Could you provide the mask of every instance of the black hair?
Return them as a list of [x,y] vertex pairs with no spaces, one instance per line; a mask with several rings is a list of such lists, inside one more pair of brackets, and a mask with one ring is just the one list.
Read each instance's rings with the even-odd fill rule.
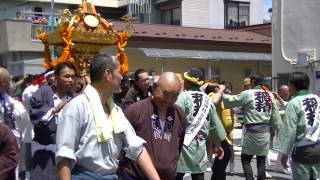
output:
[[209,93],[215,92],[215,90],[217,87],[210,84],[208,84],[205,90],[206,95],[207,94],[211,94]]
[[59,76],[62,70],[66,68],[68,68],[74,70],[76,73],[76,69],[74,65],[73,64],[73,63],[67,61],[63,61],[65,62],[62,62],[56,65],[54,69],[54,74],[57,76]]
[[139,74],[147,72],[145,69],[141,68],[139,69],[138,69],[134,72],[133,77],[134,80],[137,81],[139,80]]
[[122,74],[122,78],[121,82],[124,82],[129,81],[129,78],[127,74]]
[[295,87],[296,91],[302,90],[303,89],[308,90],[309,88],[310,79],[309,79],[308,75],[302,72],[294,72],[290,74],[288,80],[289,84],[293,85]]
[[255,86],[260,85],[264,84],[263,83],[264,78],[262,74],[258,73],[254,73],[250,75],[250,80],[252,83],[253,81]]
[[227,81],[222,81],[220,84],[224,85],[226,89],[230,89],[232,91],[233,88],[231,83]]
[[112,57],[108,55],[103,53],[99,53],[94,56],[90,64],[89,72],[90,76],[91,82],[96,82],[101,80],[106,69],[108,69],[112,71],[116,69],[117,67],[117,61]]
[[197,78],[200,80],[198,81],[203,81],[204,79],[204,75],[202,71],[198,68],[192,67],[194,68],[190,68],[187,72],[187,75],[191,77]]

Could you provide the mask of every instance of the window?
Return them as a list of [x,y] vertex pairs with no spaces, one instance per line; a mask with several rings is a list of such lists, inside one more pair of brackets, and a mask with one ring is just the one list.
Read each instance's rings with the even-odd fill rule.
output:
[[209,80],[214,80],[218,82],[220,82],[221,78],[221,76],[220,69],[217,68],[212,66],[211,69],[211,79]]
[[34,7],[33,10],[35,12],[43,12],[43,8],[41,7]]
[[176,8],[174,8],[165,10],[161,12],[161,23],[163,24],[176,25],[180,25],[180,20],[181,14],[180,7]]
[[245,2],[226,1],[225,2],[225,27],[230,28],[241,27],[250,25],[249,24],[249,8],[250,4],[246,2]]

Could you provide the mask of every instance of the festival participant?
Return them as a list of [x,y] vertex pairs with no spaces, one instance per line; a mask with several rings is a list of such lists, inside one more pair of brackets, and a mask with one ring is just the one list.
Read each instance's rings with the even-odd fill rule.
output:
[[32,80],[31,84],[26,87],[22,93],[21,98],[22,96],[22,102],[25,107],[27,110],[28,112],[30,109],[30,99],[34,93],[38,90],[40,86],[45,84],[46,83],[45,78],[43,74],[39,74],[41,75],[37,75],[33,76],[36,78],[33,80]]
[[[232,134],[231,134],[236,122],[236,117],[234,111],[231,109],[226,109],[222,100],[221,95],[222,93],[227,94],[231,94],[232,90],[232,85],[228,82],[224,81],[220,83],[225,86],[222,91],[219,87],[215,92],[209,94],[209,97],[212,98],[213,102],[216,106],[218,115],[222,123],[227,134],[226,138],[225,140],[221,142],[221,147],[222,147],[224,151],[224,155],[223,159],[215,158],[212,168],[212,172],[211,180],[225,180],[226,178],[226,168],[230,160],[230,166],[234,166],[234,158],[233,143]],[[218,98],[218,101],[215,100]],[[231,159],[233,159],[232,161],[231,163]]]
[[130,87],[130,81],[126,74],[122,75],[123,79],[121,81],[121,86],[120,84],[121,88],[120,87],[121,91],[120,93],[116,93],[113,95],[113,99],[116,104],[117,105],[121,108],[123,109],[124,101],[127,93]]
[[54,72],[56,78],[56,82],[55,89],[51,86],[46,85],[40,86],[39,90],[33,94],[30,100],[30,118],[34,126],[34,131],[35,135],[32,144],[32,165],[30,175],[31,180],[45,179],[43,178],[54,179],[58,179],[56,171],[54,157],[55,159],[56,145],[56,137],[57,125],[59,122],[59,118],[61,115],[63,108],[75,95],[73,91],[73,83],[75,75],[75,68],[72,63],[68,62],[63,62],[56,65]]
[[150,79],[147,71],[143,69],[139,69],[137,70],[136,70],[133,76],[134,80],[134,84],[133,85],[128,91],[126,95],[123,103],[123,107],[124,109],[133,103],[144,99],[150,96],[152,96],[152,90],[150,86],[149,85]]
[[215,108],[210,99],[205,93],[200,92],[199,88],[203,83],[203,74],[201,70],[197,68],[193,68],[184,74],[184,85],[185,91],[180,94],[176,102],[176,104],[182,108],[186,112],[188,122],[182,150],[177,167],[177,180],[182,180],[185,173],[190,173],[193,180],[204,180],[204,173],[207,168],[207,157],[206,142],[209,137],[216,145],[216,149],[218,154],[218,158],[223,158],[223,151],[219,143],[224,140],[226,136],[225,131],[217,114]]
[[243,168],[244,173],[246,180],[253,180],[253,174],[252,169],[250,163],[255,154],[257,159],[258,176],[258,180],[266,179],[265,160],[268,153],[269,147],[269,143],[270,131],[278,130],[281,122],[280,117],[277,106],[275,105],[274,98],[271,92],[269,92],[263,83],[263,79],[262,75],[258,74],[250,75],[251,85],[252,89],[246,90],[237,95],[230,95],[224,94],[223,97],[224,104],[226,108],[231,108],[239,106],[242,106],[244,110],[244,123],[246,130],[244,135],[243,146],[241,154],[241,160]]
[[11,78],[9,72],[4,68],[0,67],[0,118],[0,122],[4,122],[11,129],[17,140],[19,145],[22,149],[21,154],[21,158],[19,167],[19,171],[24,172],[27,164],[28,151],[30,151],[30,144],[32,140],[32,131],[33,127],[29,117],[29,115],[22,103],[16,100],[9,96],[7,92],[9,91]]
[[[153,87],[153,92],[154,96],[130,105],[125,111],[126,116],[135,130],[138,136],[146,140],[145,146],[150,155],[152,160],[161,179],[174,180],[176,175],[176,166],[181,150],[183,142],[186,123],[186,116],[181,108],[174,104],[180,92],[181,86],[178,78],[174,72],[165,72],[160,77]],[[123,180],[128,180],[133,179],[140,180],[147,179],[135,162],[126,158],[124,172]]]
[[[285,84],[284,84],[280,86],[278,90],[278,93],[274,92],[273,94],[279,107],[279,112],[281,116],[282,122],[283,120],[283,119],[285,111],[285,107],[290,97],[289,86]],[[287,174],[291,174],[289,173],[291,172],[290,167],[284,169],[281,163],[282,154],[279,152],[280,146],[279,141],[276,135],[273,141],[273,149],[278,151],[276,165],[275,163],[274,169],[275,171]]]
[[1,122],[0,123],[0,179],[3,180],[14,180],[15,178],[15,168],[17,167],[19,159],[19,149],[17,141],[14,135],[9,127],[5,124]]
[[292,150],[291,159],[291,167],[293,180],[315,180],[319,177],[320,167],[320,118],[319,114],[320,104],[320,98],[316,95],[308,92],[310,79],[305,73],[299,72],[295,72],[289,75],[289,87],[292,98],[287,104],[285,110],[283,125],[278,136],[280,144],[280,152],[283,154],[281,160],[284,169],[288,167],[288,157]]
[[120,82],[122,78],[120,71],[120,65],[118,61],[110,56],[105,54],[97,54],[92,60],[89,69],[91,84],[86,86],[83,93],[76,97],[65,107],[60,121],[58,125],[57,142],[58,151],[56,155],[56,160],[60,180],[81,179],[103,179],[114,180],[118,179],[116,172],[118,168],[118,158],[121,151],[125,152],[126,157],[137,161],[138,165],[149,179],[156,180],[160,179],[153,165],[149,155],[143,145],[145,141],[136,135],[132,127],[120,108],[113,103],[112,94],[120,92]]
[[47,85],[52,86],[55,84],[55,77],[54,70],[52,69],[48,69],[44,74],[44,76],[46,80]]

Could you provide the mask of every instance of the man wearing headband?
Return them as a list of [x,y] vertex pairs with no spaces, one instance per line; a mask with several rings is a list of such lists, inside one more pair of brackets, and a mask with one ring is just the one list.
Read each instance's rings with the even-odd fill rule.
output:
[[250,75],[250,80],[252,89],[246,90],[237,95],[231,95],[223,94],[223,101],[226,108],[232,108],[242,106],[244,110],[244,119],[243,119],[246,129],[243,142],[243,146],[241,154],[241,160],[243,168],[244,173],[246,180],[253,180],[253,173],[251,168],[250,163],[255,154],[257,158],[258,178],[260,180],[266,179],[265,160],[268,153],[269,147],[269,141],[270,131],[277,130],[279,129],[281,121],[280,116],[278,111],[278,107],[275,102],[275,99],[272,93],[268,91],[267,87],[263,83],[263,79],[262,75],[258,74]]
[[46,84],[46,79],[44,75],[45,74],[38,74],[40,75],[35,75],[35,79],[33,79],[31,84],[25,88],[22,94],[22,102],[28,112],[30,108],[30,99],[34,93],[38,90],[40,86]]
[[188,121],[182,149],[177,167],[177,180],[182,180],[185,173],[190,173],[193,180],[204,180],[204,173],[207,168],[207,156],[206,143],[207,139],[212,140],[217,146],[218,154],[218,158],[223,158],[223,151],[219,143],[226,138],[226,133],[218,116],[215,107],[211,102],[211,99],[204,93],[200,92],[199,88],[203,85],[203,74],[201,70],[197,68],[193,68],[183,74],[184,80],[184,85],[185,91],[180,94],[176,102],[176,104],[184,110],[187,116],[187,121]]
[[44,74],[45,79],[46,77],[47,85],[51,86],[55,83],[55,79],[54,70],[52,69],[48,69]]

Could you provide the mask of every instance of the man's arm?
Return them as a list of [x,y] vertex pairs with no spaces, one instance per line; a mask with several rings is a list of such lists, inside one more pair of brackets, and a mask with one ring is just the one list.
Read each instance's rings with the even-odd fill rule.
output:
[[61,180],[71,180],[71,170],[76,161],[75,149],[77,148],[81,126],[82,118],[85,115],[81,114],[84,110],[76,108],[76,102],[74,103],[71,102],[71,104],[67,104],[61,116],[57,129],[56,141],[57,146],[56,161],[58,169],[58,174]]
[[60,180],[71,180],[71,164],[69,159],[65,158],[61,160],[57,166],[58,170],[58,174],[60,178]]
[[222,96],[225,108],[228,109],[230,109],[236,107],[242,106],[244,103],[244,99],[247,99],[247,95],[246,91],[241,92],[240,94],[236,95],[229,95],[225,94]]
[[223,93],[225,89],[225,86],[223,85],[219,85],[219,89],[218,92],[214,93],[210,93],[209,96],[214,104],[214,105],[218,105],[222,100]]
[[10,172],[14,171],[14,169],[17,165],[19,160],[19,148],[17,143],[16,138],[9,128],[9,127],[2,123],[0,123],[0,148],[1,146],[0,153],[0,179],[2,178],[7,179],[5,178],[10,177]]
[[281,163],[285,169],[286,168],[288,167],[288,156],[292,149],[294,145],[296,137],[297,136],[296,131],[297,127],[298,119],[297,113],[294,108],[294,104],[293,104],[289,102],[287,106],[286,105],[285,113],[282,125],[278,136],[279,142],[281,145],[279,152],[280,152],[284,155],[282,155]]
[[280,151],[282,154],[287,155],[291,152],[292,148],[294,145],[296,138],[297,134],[296,134],[298,119],[297,113],[294,108],[294,104],[290,103],[289,103],[286,108],[282,126],[281,127],[278,137],[280,144],[281,144]]
[[137,160],[137,163],[148,179],[153,180],[160,180],[160,178],[155,168],[147,151],[144,147],[140,155]]
[[279,108],[276,102],[275,103],[275,99],[273,99],[272,104],[272,112],[270,122],[270,126],[273,131],[275,131],[278,135],[282,122],[281,117],[279,112]]

